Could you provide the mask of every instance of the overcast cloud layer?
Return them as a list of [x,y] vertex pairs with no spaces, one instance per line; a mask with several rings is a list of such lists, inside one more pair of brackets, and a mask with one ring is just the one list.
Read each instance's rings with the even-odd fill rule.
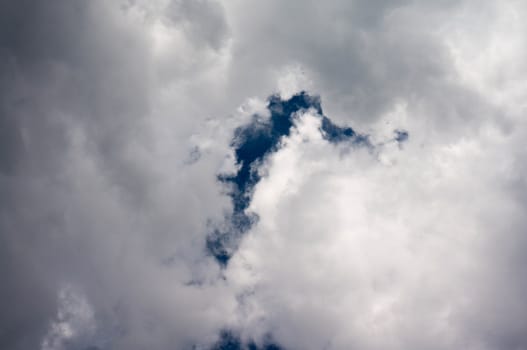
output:
[[[94,0],[10,0],[0,2],[0,350],[205,349],[284,349],[527,350],[527,154],[525,143],[527,136],[527,2],[520,0],[428,0],[330,1]],[[368,136],[366,143],[329,141],[316,108],[297,110],[292,128],[251,168],[257,181],[248,186],[250,202],[242,209],[252,224],[238,231],[227,264],[220,264],[205,244],[215,230],[233,230],[233,188],[217,176],[236,173],[243,166],[236,157],[235,129],[257,119],[265,123],[269,119],[268,97],[275,94],[285,101],[301,91],[321,100],[324,115],[338,125]],[[396,130],[408,132],[408,140],[399,139]]]

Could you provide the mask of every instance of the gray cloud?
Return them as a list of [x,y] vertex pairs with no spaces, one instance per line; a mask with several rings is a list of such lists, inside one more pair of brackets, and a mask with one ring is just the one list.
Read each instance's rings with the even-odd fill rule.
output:
[[[137,293],[135,283],[149,283],[131,278],[142,264],[163,274],[160,260],[169,254],[182,255],[189,245],[196,251],[191,258],[200,260],[200,236],[179,244],[175,236],[190,237],[205,230],[206,215],[201,218],[203,198],[210,202],[213,190],[200,200],[198,191],[183,191],[177,181],[188,176],[179,174],[177,163],[171,169],[154,168],[153,143],[147,117],[150,112],[152,57],[146,35],[132,26],[121,10],[99,2],[60,2],[46,5],[28,1],[23,3],[4,4],[2,10],[2,71],[6,72],[2,84],[2,134],[2,194],[2,275],[7,277],[2,289],[2,318],[0,322],[2,348],[19,349],[38,348],[57,312],[57,294],[64,284],[72,283],[83,290],[103,327],[117,323],[126,340],[131,330],[147,328],[148,320],[138,320],[139,310],[145,307],[155,320],[160,316],[159,304],[149,305],[150,300],[163,299],[158,295],[166,288],[177,290],[193,275],[184,270],[164,272],[172,277],[171,287],[159,285],[167,276],[155,281],[149,292]],[[182,326],[180,334],[183,342],[188,329]],[[131,313],[132,320],[125,319],[122,313]],[[212,185],[214,173],[206,175]]]
[[181,25],[188,34],[191,41],[197,44],[205,43],[215,50],[219,49],[224,45],[227,38],[228,30],[227,24],[224,17],[224,10],[220,3],[213,1],[192,1],[185,0],[181,1],[172,1],[167,9],[168,17],[173,21],[176,26]]

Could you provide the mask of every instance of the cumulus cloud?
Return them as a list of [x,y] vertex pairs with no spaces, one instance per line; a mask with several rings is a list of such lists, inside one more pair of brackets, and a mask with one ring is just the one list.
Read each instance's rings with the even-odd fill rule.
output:
[[[257,336],[261,329],[271,329],[276,338],[285,348],[338,349],[357,347],[368,349],[459,348],[515,348],[523,345],[523,311],[526,306],[519,297],[525,292],[525,281],[513,277],[520,275],[523,268],[513,262],[518,251],[525,251],[522,205],[498,188],[505,175],[500,168],[488,169],[486,164],[500,161],[489,158],[493,148],[509,147],[501,141],[481,139],[437,146],[430,150],[422,148],[409,140],[402,149],[389,143],[377,148],[375,152],[343,145],[336,146],[324,140],[319,130],[320,119],[308,114],[301,121],[282,149],[270,158],[266,166],[267,177],[257,185],[250,209],[259,215],[259,222],[243,242],[229,267],[228,275],[244,297],[241,322],[243,328]],[[508,222],[508,230],[489,222]],[[510,281],[505,285],[494,280],[498,277]],[[506,297],[512,292],[516,297]]]
[[[20,0],[0,4],[0,246],[0,349],[220,349],[224,348],[301,349],[458,349],[525,349],[526,282],[523,269],[527,261],[525,156],[525,26],[526,5],[521,1],[346,1],[312,2],[184,0],[53,1]],[[288,119],[287,127],[249,169],[254,181],[242,189],[248,201],[237,209],[232,182],[220,180],[245,168],[237,150],[237,132],[258,125],[273,131],[273,115]],[[218,264],[206,243],[218,228],[225,236],[239,230],[226,264]],[[315,100],[284,114],[273,112],[272,102],[282,105],[302,91]],[[231,219],[237,215],[255,219],[241,230]],[[364,137],[357,143],[347,137],[348,129]]]

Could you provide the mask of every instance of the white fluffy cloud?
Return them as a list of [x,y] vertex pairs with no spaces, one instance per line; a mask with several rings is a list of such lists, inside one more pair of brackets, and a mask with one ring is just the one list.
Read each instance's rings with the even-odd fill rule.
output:
[[[269,328],[280,344],[292,349],[348,349],[353,346],[368,349],[466,348],[475,349],[512,348],[523,345],[522,327],[526,305],[520,297],[527,289],[521,276],[523,267],[516,263],[518,251],[525,251],[523,205],[506,189],[510,170],[504,164],[503,153],[511,147],[509,140],[484,135],[424,148],[410,140],[402,149],[392,142],[379,147],[375,151],[347,146],[334,146],[322,138],[316,124],[320,120],[308,115],[301,122],[296,133],[284,142],[283,148],[269,159],[266,169],[267,175],[256,188],[251,208],[261,219],[244,241],[229,268],[228,277],[245,298],[240,321],[253,336]],[[486,338],[493,333],[506,339]]]

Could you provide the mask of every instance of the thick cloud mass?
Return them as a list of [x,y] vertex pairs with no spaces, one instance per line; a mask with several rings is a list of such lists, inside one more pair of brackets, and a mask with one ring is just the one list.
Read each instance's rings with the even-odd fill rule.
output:
[[20,0],[0,2],[0,305],[0,348],[9,350],[202,349],[434,349],[515,350],[527,348],[527,199],[526,107],[527,91],[526,2],[519,0],[365,1],[127,0],[62,0],[48,1]]
[[[320,119],[319,131],[324,138],[331,143],[338,143],[346,141],[357,145],[370,146],[367,136],[358,134],[351,127],[339,127],[323,114],[319,98],[310,95],[303,91],[285,100],[276,95],[270,97],[267,102],[268,118],[255,114],[249,124],[237,128],[234,133],[234,138],[231,145],[234,149],[236,164],[238,168],[234,174],[220,174],[219,180],[231,186],[229,194],[232,200],[233,212],[227,219],[229,223],[224,227],[215,230],[207,239],[207,248],[220,264],[226,265],[236,248],[241,235],[251,228],[258,216],[247,211],[252,199],[254,188],[261,180],[260,167],[267,157],[281,148],[283,140],[288,137],[297,119],[301,118],[304,113],[311,110],[315,111]],[[409,135],[404,131],[396,131],[398,141],[404,140]]]

